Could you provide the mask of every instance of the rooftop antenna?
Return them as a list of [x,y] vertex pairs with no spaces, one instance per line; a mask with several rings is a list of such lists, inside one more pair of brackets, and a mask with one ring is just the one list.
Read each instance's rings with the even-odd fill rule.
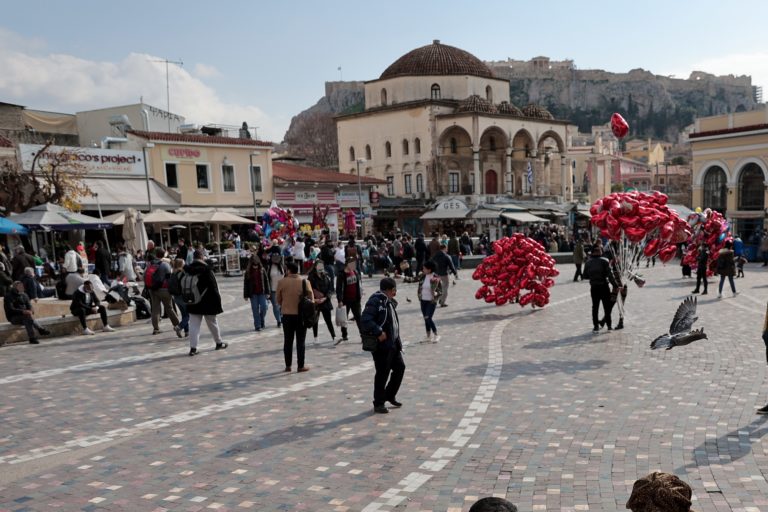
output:
[[340,74],[340,81],[343,81],[342,67],[340,66],[339,65],[338,70]]
[[179,66],[183,66],[183,62],[179,60],[180,61],[171,61],[166,58],[161,60],[153,60],[150,62],[165,63],[166,71],[167,107],[168,115],[168,132],[171,132],[170,100],[169,77],[169,64],[175,64]]

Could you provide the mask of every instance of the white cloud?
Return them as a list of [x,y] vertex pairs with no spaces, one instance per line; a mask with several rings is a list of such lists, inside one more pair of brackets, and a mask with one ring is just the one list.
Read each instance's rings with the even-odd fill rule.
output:
[[193,69],[193,74],[202,79],[209,78],[215,78],[221,76],[221,74],[218,69],[214,66],[201,63],[196,63]]
[[[145,103],[166,109],[166,65],[154,61],[162,59],[148,54],[131,53],[118,62],[92,61],[65,54],[40,54],[41,43],[34,40],[25,40],[7,31],[0,31],[0,101],[21,104],[30,108],[70,112],[136,103],[142,98]],[[213,76],[219,72],[212,66],[197,63],[194,67],[194,75],[182,67],[170,65],[169,72],[171,111],[184,116],[189,123],[229,124],[239,126],[244,120],[251,126],[259,126],[258,137],[263,140],[281,141],[286,129],[255,105],[223,101],[213,88],[200,79]]]

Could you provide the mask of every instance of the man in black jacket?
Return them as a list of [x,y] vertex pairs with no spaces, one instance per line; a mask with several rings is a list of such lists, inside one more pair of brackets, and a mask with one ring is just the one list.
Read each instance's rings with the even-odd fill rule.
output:
[[106,247],[105,241],[96,241],[95,266],[95,270],[99,277],[105,285],[109,286],[109,277],[111,266],[111,256],[110,252]]
[[368,300],[361,318],[361,332],[378,337],[379,346],[372,354],[375,365],[375,369],[373,405],[375,413],[389,413],[384,402],[388,402],[395,407],[403,406],[396,398],[404,376],[405,366],[402,354],[402,342],[400,337],[399,322],[396,310],[397,303],[394,299],[397,292],[395,279],[385,278],[380,281],[380,290],[373,294]]
[[185,275],[181,283],[183,296],[185,295],[188,284],[192,290],[194,297],[184,297],[190,317],[189,325],[190,335],[190,356],[196,355],[202,321],[205,320],[215,342],[215,350],[227,349],[228,344],[223,342],[216,316],[223,313],[222,300],[214,273],[205,262],[205,254],[199,249],[194,251],[194,261],[184,269]]
[[114,330],[108,323],[106,308],[101,303],[93,289],[91,281],[86,281],[74,292],[70,308],[71,313],[78,318],[83,330],[82,335],[92,335],[96,334],[87,325],[86,320],[86,316],[90,314],[99,313],[102,323],[104,332],[110,332]]
[[427,259],[427,247],[426,243],[424,239],[424,233],[419,233],[418,237],[414,243],[415,254],[416,260],[416,268],[417,274],[422,270],[423,264]]
[[451,258],[447,253],[447,246],[444,244],[440,244],[439,249],[432,258],[432,261],[436,264],[435,273],[441,280],[443,292],[439,300],[440,307],[446,307],[448,303],[446,303],[448,295],[450,282],[449,281],[449,273],[452,273],[455,277],[459,277],[457,271]]
[[603,256],[603,251],[601,246],[595,245],[592,249],[590,258],[587,262],[583,274],[589,280],[592,303],[593,332],[599,332],[600,323],[599,320],[599,306],[602,301],[605,314],[604,320],[609,331],[612,330],[611,311],[611,294],[609,284],[615,287],[618,286],[611,271],[609,260]]
[[691,292],[697,295],[700,291],[700,286],[703,281],[703,290],[702,295],[706,295],[708,286],[707,277],[709,254],[706,244],[700,244],[697,260],[696,280],[696,288]]
[[[30,344],[38,344],[39,342],[35,333],[35,329],[41,335],[47,335],[51,333],[41,326],[34,318],[34,314],[32,306],[28,296],[24,292],[24,285],[19,280],[12,284],[11,290],[4,296],[4,310],[6,318],[12,325],[24,325],[27,332]],[[4,339],[0,344],[4,344]]]

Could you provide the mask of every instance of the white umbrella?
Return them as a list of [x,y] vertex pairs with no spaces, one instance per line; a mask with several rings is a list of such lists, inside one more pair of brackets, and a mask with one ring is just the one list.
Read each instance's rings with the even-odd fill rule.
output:
[[190,216],[191,219],[195,222],[200,222],[208,224],[213,224],[215,227],[215,235],[219,256],[221,256],[220,245],[220,225],[247,224],[257,224],[257,222],[253,220],[233,214],[225,212],[214,211],[212,212],[201,213]]

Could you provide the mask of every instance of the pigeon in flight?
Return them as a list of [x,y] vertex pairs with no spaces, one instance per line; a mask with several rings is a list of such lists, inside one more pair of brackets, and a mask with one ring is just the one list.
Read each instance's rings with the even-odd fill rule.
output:
[[669,329],[669,333],[658,337],[651,343],[650,348],[654,350],[664,348],[670,351],[673,347],[686,345],[701,339],[708,339],[702,328],[697,330],[691,330],[691,328],[698,318],[696,315],[697,302],[695,297],[689,296],[679,306]]

